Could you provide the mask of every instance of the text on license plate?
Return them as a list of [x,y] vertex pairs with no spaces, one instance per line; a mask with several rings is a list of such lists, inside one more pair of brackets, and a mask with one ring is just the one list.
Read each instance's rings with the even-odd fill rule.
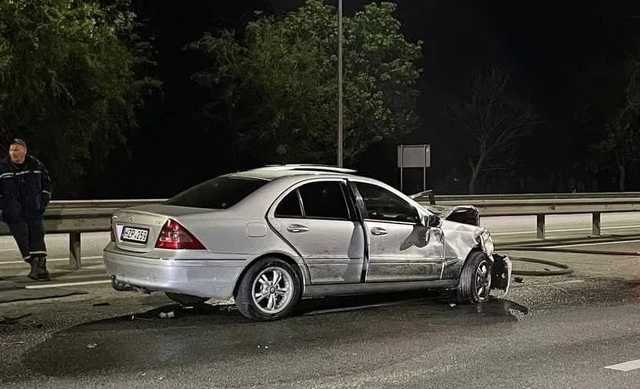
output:
[[121,234],[121,241],[128,241],[142,243],[146,243],[148,239],[149,231],[148,229],[140,228],[128,227],[124,227]]

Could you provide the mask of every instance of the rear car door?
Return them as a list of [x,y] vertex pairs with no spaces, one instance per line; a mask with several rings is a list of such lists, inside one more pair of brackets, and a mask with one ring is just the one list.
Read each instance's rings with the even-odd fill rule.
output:
[[444,256],[444,237],[440,228],[428,228],[420,224],[421,213],[411,204],[391,191],[379,185],[363,182],[355,182],[356,192],[364,207],[364,222],[369,243],[369,256],[366,277],[366,282],[434,280],[440,278]]
[[364,258],[364,232],[361,225],[355,218],[355,210],[347,195],[346,181],[340,179],[328,180],[324,179],[307,182],[291,188],[280,196],[271,209],[269,217],[271,223],[278,232],[303,258],[308,267],[312,284],[343,283],[360,283]]

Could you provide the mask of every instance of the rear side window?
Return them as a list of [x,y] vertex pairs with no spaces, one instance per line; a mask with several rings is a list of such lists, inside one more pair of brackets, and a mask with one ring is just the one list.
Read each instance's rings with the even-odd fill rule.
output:
[[166,204],[172,205],[213,209],[226,209],[234,205],[267,183],[269,181],[252,178],[222,176],[202,183],[180,193],[167,201]]
[[295,190],[290,193],[280,202],[275,211],[275,217],[302,217],[302,212],[298,196],[298,192],[299,191]]
[[299,189],[301,195],[305,217],[310,218],[342,219],[349,220],[349,215],[341,183],[334,181],[332,182],[316,182],[303,185]]

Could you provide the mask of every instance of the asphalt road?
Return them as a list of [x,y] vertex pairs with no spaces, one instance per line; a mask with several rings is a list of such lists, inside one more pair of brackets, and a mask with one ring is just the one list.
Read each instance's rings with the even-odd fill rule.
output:
[[[589,239],[590,218],[563,217],[550,221],[551,238],[544,248],[557,247],[561,251],[538,251],[522,246],[507,253],[515,257],[530,257],[555,261],[570,266],[573,274],[547,277],[520,276],[508,297],[477,306],[450,305],[450,296],[436,292],[328,299],[304,302],[293,318],[265,324],[246,321],[231,305],[220,303],[203,310],[181,309],[160,294],[146,295],[111,290],[107,284],[85,284],[92,280],[105,280],[99,258],[87,260],[89,266],[76,273],[65,268],[65,237],[49,237],[50,257],[60,256],[61,260],[53,263],[56,271],[51,290],[58,288],[86,293],[66,297],[0,304],[0,387],[142,387],[379,388],[451,388],[455,387],[528,388],[640,388],[640,255],[640,227],[635,226],[637,215],[625,214],[603,218],[604,234],[628,236],[626,241],[598,242]],[[497,219],[484,220],[501,246],[534,238],[535,218]],[[28,286],[35,284],[24,281],[25,270],[5,245],[0,246],[0,278]],[[94,235],[84,244],[85,255],[98,257],[100,247],[109,236]],[[515,270],[537,270],[544,273],[549,266],[516,261]],[[174,318],[161,318],[172,311]]]

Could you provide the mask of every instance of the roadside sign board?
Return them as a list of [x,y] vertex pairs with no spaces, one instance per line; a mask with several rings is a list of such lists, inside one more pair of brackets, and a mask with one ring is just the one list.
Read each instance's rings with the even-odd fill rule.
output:
[[398,168],[423,168],[430,167],[430,145],[426,144],[421,145],[398,145]]
[[406,168],[423,168],[423,191],[426,190],[427,172],[427,168],[431,166],[430,148],[430,144],[423,144],[419,145],[397,145],[398,157],[398,161],[397,166],[400,170],[400,190],[403,191],[404,178],[404,174],[403,170]]

